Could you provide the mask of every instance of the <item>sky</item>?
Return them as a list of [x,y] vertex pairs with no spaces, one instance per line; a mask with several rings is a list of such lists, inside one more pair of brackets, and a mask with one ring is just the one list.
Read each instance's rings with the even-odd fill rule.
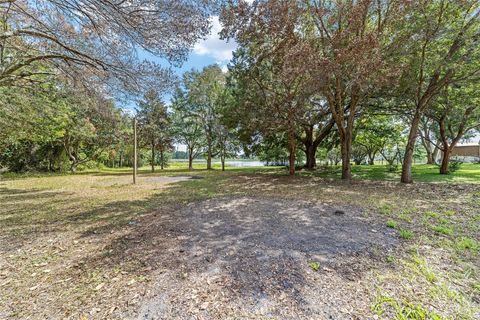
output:
[[[217,64],[226,72],[228,63],[232,57],[232,52],[238,47],[234,40],[227,41],[220,39],[219,33],[222,29],[218,16],[212,16],[211,21],[212,27],[209,35],[205,39],[201,40],[195,44],[190,53],[187,60],[183,63],[181,67],[172,67],[172,70],[180,77],[185,71],[189,71],[194,68],[200,70],[204,67],[213,64]],[[168,63],[163,59],[156,57],[145,52],[139,52],[140,59],[147,59],[155,62],[161,65],[168,66]],[[170,93],[164,96],[165,103],[169,104],[171,97]]]

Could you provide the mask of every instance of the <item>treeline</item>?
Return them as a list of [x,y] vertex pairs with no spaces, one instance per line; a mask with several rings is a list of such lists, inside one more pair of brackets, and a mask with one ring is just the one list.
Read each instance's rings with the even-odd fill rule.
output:
[[1,94],[3,98],[0,105],[0,166],[16,172],[30,170],[53,171],[74,171],[80,166],[107,156],[113,145],[120,144],[128,134],[128,128],[124,125],[128,121],[114,105],[113,101],[90,92],[83,92],[55,83],[46,83],[38,87],[2,89]]
[[[53,0],[37,1],[9,0],[0,2],[0,169],[15,171],[38,170],[56,171],[75,170],[80,167],[94,166],[100,163],[116,164],[121,166],[131,164],[132,153],[131,144],[132,122],[130,117],[119,110],[114,101],[125,103],[137,101],[149,90],[164,92],[173,86],[175,78],[170,70],[150,61],[139,60],[140,49],[177,65],[185,59],[191,46],[209,32],[209,18],[213,7],[209,0],[196,3],[188,1],[123,1],[117,2],[73,0]],[[142,138],[147,140],[145,131]]]
[[306,169],[314,169],[319,159],[332,164],[342,163],[342,179],[351,179],[351,164],[374,164],[376,159],[382,159],[393,172],[401,165],[402,182],[412,182],[412,165],[416,159],[433,165],[440,158],[440,174],[447,174],[450,169],[450,154],[458,143],[475,135],[480,127],[480,9],[478,1],[300,1],[269,0],[250,3],[238,1],[225,6],[220,17],[224,26],[222,37],[236,40],[238,47],[225,75],[216,65],[186,73],[175,95],[172,107],[177,118],[177,133],[192,155],[205,147],[208,159],[224,150],[236,151],[240,149],[247,155],[254,155],[265,162],[283,164],[287,158],[290,175],[295,174],[296,166],[303,164]]
[[[230,1],[222,7],[220,18],[224,26],[221,37],[235,40],[239,45],[225,73],[216,65],[188,72],[178,81],[166,70],[154,64],[138,61],[135,45],[178,63],[185,57],[188,47],[208,32],[208,17],[213,12],[207,1],[197,5],[182,1],[182,6],[165,7],[159,2],[151,1],[151,10],[120,5],[90,3],[91,10],[72,13],[61,1],[45,1],[45,8],[37,2],[8,1],[0,4],[4,32],[0,38],[0,90],[2,97],[0,104],[0,166],[16,171],[29,170],[74,170],[80,166],[97,163],[119,166],[131,164],[132,118],[118,110],[113,103],[123,98],[137,101],[137,115],[142,161],[163,167],[175,143],[186,145],[190,169],[193,159],[205,155],[208,170],[212,168],[212,158],[220,158],[224,168],[225,159],[236,155],[255,156],[266,162],[280,164],[287,162],[292,176],[299,164],[314,170],[318,159],[342,166],[342,179],[351,179],[351,164],[373,164],[377,158],[384,160],[391,171],[401,164],[402,182],[412,182],[412,165],[415,159],[426,158],[429,164],[441,157],[439,173],[448,173],[450,155],[455,145],[477,133],[480,125],[480,4],[477,0],[375,1],[292,1],[268,0],[263,1]],[[169,88],[173,88],[172,104],[168,108],[160,96]],[[45,12],[52,12],[60,23],[56,26]],[[129,24],[129,16],[143,15]],[[74,0],[79,7],[88,3]]]
[[441,153],[440,173],[448,173],[450,153],[457,143],[477,131],[480,124],[480,5],[478,1],[290,1],[269,0],[250,3],[243,1],[233,2],[222,11],[223,37],[235,39],[239,46],[229,67],[228,86],[232,99],[230,115],[242,141],[252,145],[282,145],[289,153],[290,173],[295,174],[295,158],[299,148],[306,153],[307,167],[314,168],[317,147],[338,145],[341,157],[343,179],[351,179],[351,162],[362,163],[367,157],[370,164],[378,154],[391,163],[400,160],[402,164],[402,182],[412,182],[412,166],[419,143],[423,144],[430,163],[435,152]]

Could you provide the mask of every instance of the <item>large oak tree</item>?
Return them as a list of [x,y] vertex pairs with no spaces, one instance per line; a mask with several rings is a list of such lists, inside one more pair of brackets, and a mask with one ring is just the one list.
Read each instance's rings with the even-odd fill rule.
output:
[[[140,85],[139,77],[159,74],[158,80],[163,74],[163,68],[156,64],[141,65],[138,56],[140,50],[166,59],[173,62],[179,62],[183,60],[191,46],[208,32],[211,7],[208,1],[173,0],[134,0],[130,1],[76,0],[0,0],[0,86],[25,85],[41,80],[47,75],[66,74],[77,81],[87,75],[90,81],[96,77],[104,80],[96,83],[103,85],[105,78],[132,88],[132,83]],[[45,63],[54,68],[44,68]]]

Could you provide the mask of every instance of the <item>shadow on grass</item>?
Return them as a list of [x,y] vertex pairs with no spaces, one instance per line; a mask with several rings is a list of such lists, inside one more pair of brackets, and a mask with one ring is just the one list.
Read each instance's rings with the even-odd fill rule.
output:
[[[432,165],[414,165],[412,171],[413,178],[414,182],[458,183],[480,183],[480,165],[474,164],[464,164],[458,171],[443,175],[439,174],[438,170],[438,166]],[[352,170],[353,180],[383,181],[400,182],[400,169],[390,172],[385,165],[353,165]],[[326,178],[331,179],[340,179],[341,175],[341,166],[329,166],[327,167],[321,167],[313,171],[303,170],[298,171],[298,175],[303,176],[309,176]]]
[[[210,277],[225,277],[224,292],[234,292],[236,298],[249,303],[255,307],[262,299],[276,302],[279,293],[285,293],[300,309],[307,305],[301,293],[304,287],[312,284],[305,279],[308,259],[326,259],[327,265],[337,263],[327,260],[361,256],[370,259],[370,255],[377,246],[393,246],[396,241],[392,235],[382,232],[371,233],[374,224],[359,219],[360,213],[353,208],[344,217],[333,215],[334,207],[317,206],[304,202],[290,202],[279,199],[263,200],[248,198],[223,197],[207,200],[222,195],[210,188],[208,178],[203,181],[191,181],[174,184],[165,193],[140,201],[118,201],[74,217],[72,221],[97,220],[104,222],[83,232],[81,237],[95,239],[107,234],[121,226],[129,230],[105,244],[104,251],[90,254],[84,262],[84,268],[97,268],[108,269],[124,267],[129,263],[129,271],[140,276],[147,270],[160,269],[172,276],[171,283],[162,284],[163,294],[175,300],[186,296],[191,287],[189,282],[192,278],[181,279],[179,275],[185,272],[199,279],[206,279]],[[351,278],[353,270],[337,268],[337,271]],[[199,193],[194,199],[189,192],[192,187]],[[178,316],[185,316],[179,309]],[[355,266],[355,271],[363,268]]]
[[[184,272],[204,280],[221,273],[228,281],[225,286],[241,298],[250,297],[254,306],[262,299],[273,299],[278,293],[286,291],[299,308],[303,305],[302,288],[310,284],[306,277],[307,263],[324,255],[350,257],[355,260],[374,247],[365,237],[374,225],[356,223],[353,216],[335,219],[336,229],[327,220],[333,218],[306,204],[287,204],[290,195],[281,193],[285,189],[294,197],[299,194],[308,199],[303,192],[327,194],[330,204],[348,202],[347,196],[354,194],[359,199],[368,198],[369,187],[377,194],[402,192],[402,198],[415,193],[410,187],[418,188],[422,192],[439,192],[421,185],[402,188],[366,182],[354,182],[351,189],[338,180],[329,183],[305,177],[287,177],[284,169],[260,168],[247,168],[223,172],[192,171],[205,178],[174,183],[139,200],[114,200],[97,205],[93,202],[96,195],[90,195],[87,199],[61,191],[44,191],[0,188],[1,200],[15,197],[7,206],[8,228],[1,236],[2,252],[20,249],[29,241],[37,236],[45,242],[68,230],[69,241],[79,241],[69,253],[79,256],[83,263],[74,270],[63,268],[55,270],[55,277],[68,280],[74,272],[80,277],[99,270],[106,273],[116,270],[124,270],[140,279],[145,275],[151,275],[153,270],[165,270],[171,277],[167,285],[178,283],[166,293],[174,295],[177,289],[181,296],[187,296],[191,278],[182,278]],[[246,196],[273,199],[273,204],[248,204],[213,201],[210,205],[202,201],[219,197]],[[457,186],[444,186],[451,197],[461,192]],[[373,244],[388,243],[389,238],[378,235]],[[165,171],[168,176],[175,172],[185,176],[185,170]],[[352,269],[363,269],[362,261]],[[364,258],[371,262],[372,257],[368,254]],[[263,215],[269,210],[273,211],[272,215]],[[345,271],[348,277],[348,269],[337,268]],[[144,174],[148,177],[157,175]]]

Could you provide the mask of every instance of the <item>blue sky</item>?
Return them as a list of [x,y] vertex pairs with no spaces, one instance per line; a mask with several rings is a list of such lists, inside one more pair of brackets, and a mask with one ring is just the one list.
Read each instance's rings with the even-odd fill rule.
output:
[[[188,71],[194,68],[199,70],[208,65],[214,64],[218,64],[222,69],[226,71],[228,63],[232,57],[232,51],[236,49],[237,45],[233,40],[227,41],[220,39],[219,34],[222,28],[218,18],[218,16],[211,16],[211,22],[212,26],[210,34],[205,39],[200,41],[195,44],[190,53],[187,60],[183,63],[181,67],[173,68],[176,74],[180,76],[186,71]],[[140,57],[157,62],[158,63],[166,66],[169,64],[163,59],[161,59],[147,53],[140,53]],[[165,95],[164,98],[168,105],[170,101],[171,95]]]

